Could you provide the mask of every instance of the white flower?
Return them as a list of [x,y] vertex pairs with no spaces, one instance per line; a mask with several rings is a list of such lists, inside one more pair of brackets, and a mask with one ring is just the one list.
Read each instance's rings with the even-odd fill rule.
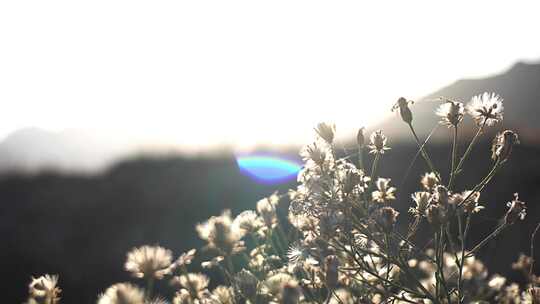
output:
[[464,108],[463,103],[455,101],[449,100],[445,100],[447,101],[437,109],[436,114],[441,117],[440,123],[444,125],[451,126],[456,126],[460,123],[463,118],[464,112]]
[[378,130],[374,132],[373,132],[370,137],[370,143],[368,146],[369,150],[370,148],[370,153],[375,154],[384,154],[385,151],[390,149],[387,145],[387,138],[382,132],[382,130]]
[[132,249],[127,255],[127,260],[125,264],[125,270],[130,271],[134,277],[141,278],[154,278],[161,279],[166,274],[170,273],[172,261],[172,253],[171,251],[159,246],[143,246],[141,247]]
[[144,294],[142,290],[135,286],[131,284],[127,283],[119,283],[114,285],[113,285],[106,290],[105,293],[100,296],[97,304],[144,304]]
[[256,232],[265,225],[261,217],[259,217],[255,211],[247,210],[240,213],[233,221],[233,225],[237,227],[245,233],[243,234],[254,233]]
[[49,303],[53,304],[58,303],[59,299],[59,295],[61,291],[57,286],[58,282],[58,275],[50,275],[46,274],[37,278],[32,277],[32,281],[29,285],[29,294],[30,298],[40,303]]
[[488,285],[489,287],[495,290],[499,291],[503,287],[506,282],[506,278],[501,276],[501,275],[496,274],[489,280]]
[[189,291],[192,296],[200,296],[206,292],[208,287],[209,282],[209,278],[205,275],[200,273],[189,273],[178,276],[174,277],[171,282],[174,285],[178,285],[183,288]]
[[425,192],[421,191],[423,192],[415,192],[415,193],[411,195],[411,197],[416,204],[415,208],[410,208],[409,211],[412,214],[416,216],[425,216],[425,213],[428,207],[431,200],[431,195],[429,192]]
[[498,95],[494,93],[486,93],[472,97],[471,101],[467,106],[467,111],[473,118],[478,126],[492,126],[501,121],[502,121],[504,108],[502,103],[503,99]]
[[395,196],[394,194],[397,188],[393,187],[389,187],[390,179],[384,178],[378,178],[377,182],[376,180],[376,185],[378,190],[372,192],[372,197],[373,201],[380,203],[384,203],[393,200],[395,200]]
[[274,226],[277,222],[277,218],[276,207],[279,201],[279,196],[275,193],[270,196],[270,197],[262,199],[257,202],[256,209],[263,219],[266,226],[270,228]]
[[331,123],[319,123],[315,129],[316,133],[324,140],[331,145],[334,139],[336,128],[335,124]]
[[437,176],[434,172],[429,172],[431,173],[425,173],[425,175],[423,175],[421,179],[421,183],[426,190],[433,190],[440,182]]
[[200,238],[208,242],[208,247],[219,250],[223,254],[232,254],[240,252],[244,249],[241,239],[244,235],[243,230],[239,229],[239,227],[233,224],[230,210],[224,210],[220,216],[213,216],[203,223],[196,225],[196,230]]

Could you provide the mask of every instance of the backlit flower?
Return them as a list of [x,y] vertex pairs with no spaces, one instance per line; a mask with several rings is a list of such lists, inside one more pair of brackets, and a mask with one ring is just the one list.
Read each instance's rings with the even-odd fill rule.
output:
[[119,283],[114,285],[113,285],[106,290],[105,293],[100,296],[97,304],[144,304],[144,292],[137,287],[129,283]]
[[464,108],[463,103],[455,101],[449,100],[445,100],[447,101],[437,109],[436,113],[441,119],[440,123],[444,125],[451,126],[456,126],[462,121],[464,113]]
[[489,93],[485,92],[485,93],[472,97],[471,101],[467,106],[467,111],[473,118],[478,126],[484,126],[482,125],[490,126],[494,125],[501,121],[502,121],[504,108],[502,103],[503,99],[498,95],[494,93]]
[[386,136],[382,133],[382,130],[378,130],[374,132],[373,132],[370,137],[370,143],[368,146],[369,150],[370,148],[370,153],[375,154],[384,154],[385,151],[390,149],[387,145],[387,140]]
[[159,246],[143,246],[138,248],[135,248],[127,254],[127,260],[125,264],[125,270],[132,273],[132,275],[138,278],[154,278],[161,279],[166,274],[170,273],[172,260],[172,253],[171,251]]
[[394,187],[389,186],[390,180],[391,179],[383,178],[379,178],[376,182],[377,190],[372,192],[372,197],[373,201],[380,203],[383,203],[388,202],[392,200],[395,200],[395,194],[396,188]]

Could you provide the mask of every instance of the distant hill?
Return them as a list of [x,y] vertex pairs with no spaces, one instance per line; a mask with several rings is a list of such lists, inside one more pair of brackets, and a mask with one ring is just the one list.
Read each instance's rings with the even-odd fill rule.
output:
[[[485,92],[494,92],[500,95],[504,100],[504,122],[491,130],[514,129],[519,133],[521,139],[531,144],[540,144],[540,122],[538,115],[540,115],[540,64],[529,64],[519,62],[504,73],[481,79],[467,79],[459,80],[454,83],[426,96],[411,106],[413,113],[413,123],[417,132],[423,138],[428,135],[431,129],[438,124],[438,118],[434,113],[436,109],[441,103],[435,100],[441,97],[451,97],[466,103],[475,95]],[[393,141],[411,137],[410,131],[397,115],[395,117],[376,126],[372,129],[382,129]],[[449,132],[445,131],[445,127],[441,127],[434,133],[433,140],[438,141],[448,139]],[[475,128],[467,128],[474,125],[468,116],[464,121],[464,127],[461,132],[470,132]]]

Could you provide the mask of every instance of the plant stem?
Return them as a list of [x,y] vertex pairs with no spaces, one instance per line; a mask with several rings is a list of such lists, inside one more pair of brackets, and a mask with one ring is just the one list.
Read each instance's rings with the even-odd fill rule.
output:
[[413,123],[408,123],[409,127],[421,151],[422,156],[426,162],[431,171],[439,175],[437,170],[435,168],[429,156],[424,147],[424,144],[422,144],[417,135],[412,124]]
[[486,122],[484,122],[482,126],[479,127],[476,133],[469,144],[466,150],[466,151],[461,158],[457,166],[456,171],[457,173],[460,170],[464,162],[472,150],[472,148],[475,144],[481,133],[482,135],[483,130],[485,126]]
[[459,272],[457,285],[458,291],[458,300],[460,304],[462,300],[462,278],[464,262],[465,250],[466,238],[467,236],[470,223],[471,216],[469,213],[467,216],[466,222],[464,231],[463,229],[462,231],[462,222],[461,217],[458,213],[458,221],[460,233],[461,243],[461,255],[458,266],[459,266]]
[[450,173],[450,178],[448,186],[448,190],[451,190],[453,186],[454,181],[456,172],[457,149],[457,145],[458,129],[456,124],[454,127],[452,150],[451,168]]
[[508,226],[509,225],[505,223],[501,225],[496,229],[488,236],[473,248],[465,257],[465,258],[472,257],[476,251],[477,252],[480,249],[492,239],[498,235],[502,230]]
[[376,153],[375,156],[374,160],[372,164],[371,173],[371,184],[374,185],[376,175],[377,167],[378,169],[378,164],[380,156],[380,153]]

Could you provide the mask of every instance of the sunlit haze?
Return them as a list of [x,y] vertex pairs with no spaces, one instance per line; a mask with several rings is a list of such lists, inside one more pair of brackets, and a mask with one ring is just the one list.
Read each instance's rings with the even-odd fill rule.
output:
[[398,96],[418,98],[460,78],[481,77],[503,71],[519,60],[536,60],[540,58],[539,19],[540,2],[455,1],[444,4],[434,1],[331,1],[133,1],[0,1],[0,139],[18,129],[33,126],[47,130],[84,129],[110,135],[115,134],[150,145],[169,144],[195,150],[224,145],[240,148],[305,142],[311,138],[313,125],[320,121],[335,121],[339,131],[371,124],[384,117]]

